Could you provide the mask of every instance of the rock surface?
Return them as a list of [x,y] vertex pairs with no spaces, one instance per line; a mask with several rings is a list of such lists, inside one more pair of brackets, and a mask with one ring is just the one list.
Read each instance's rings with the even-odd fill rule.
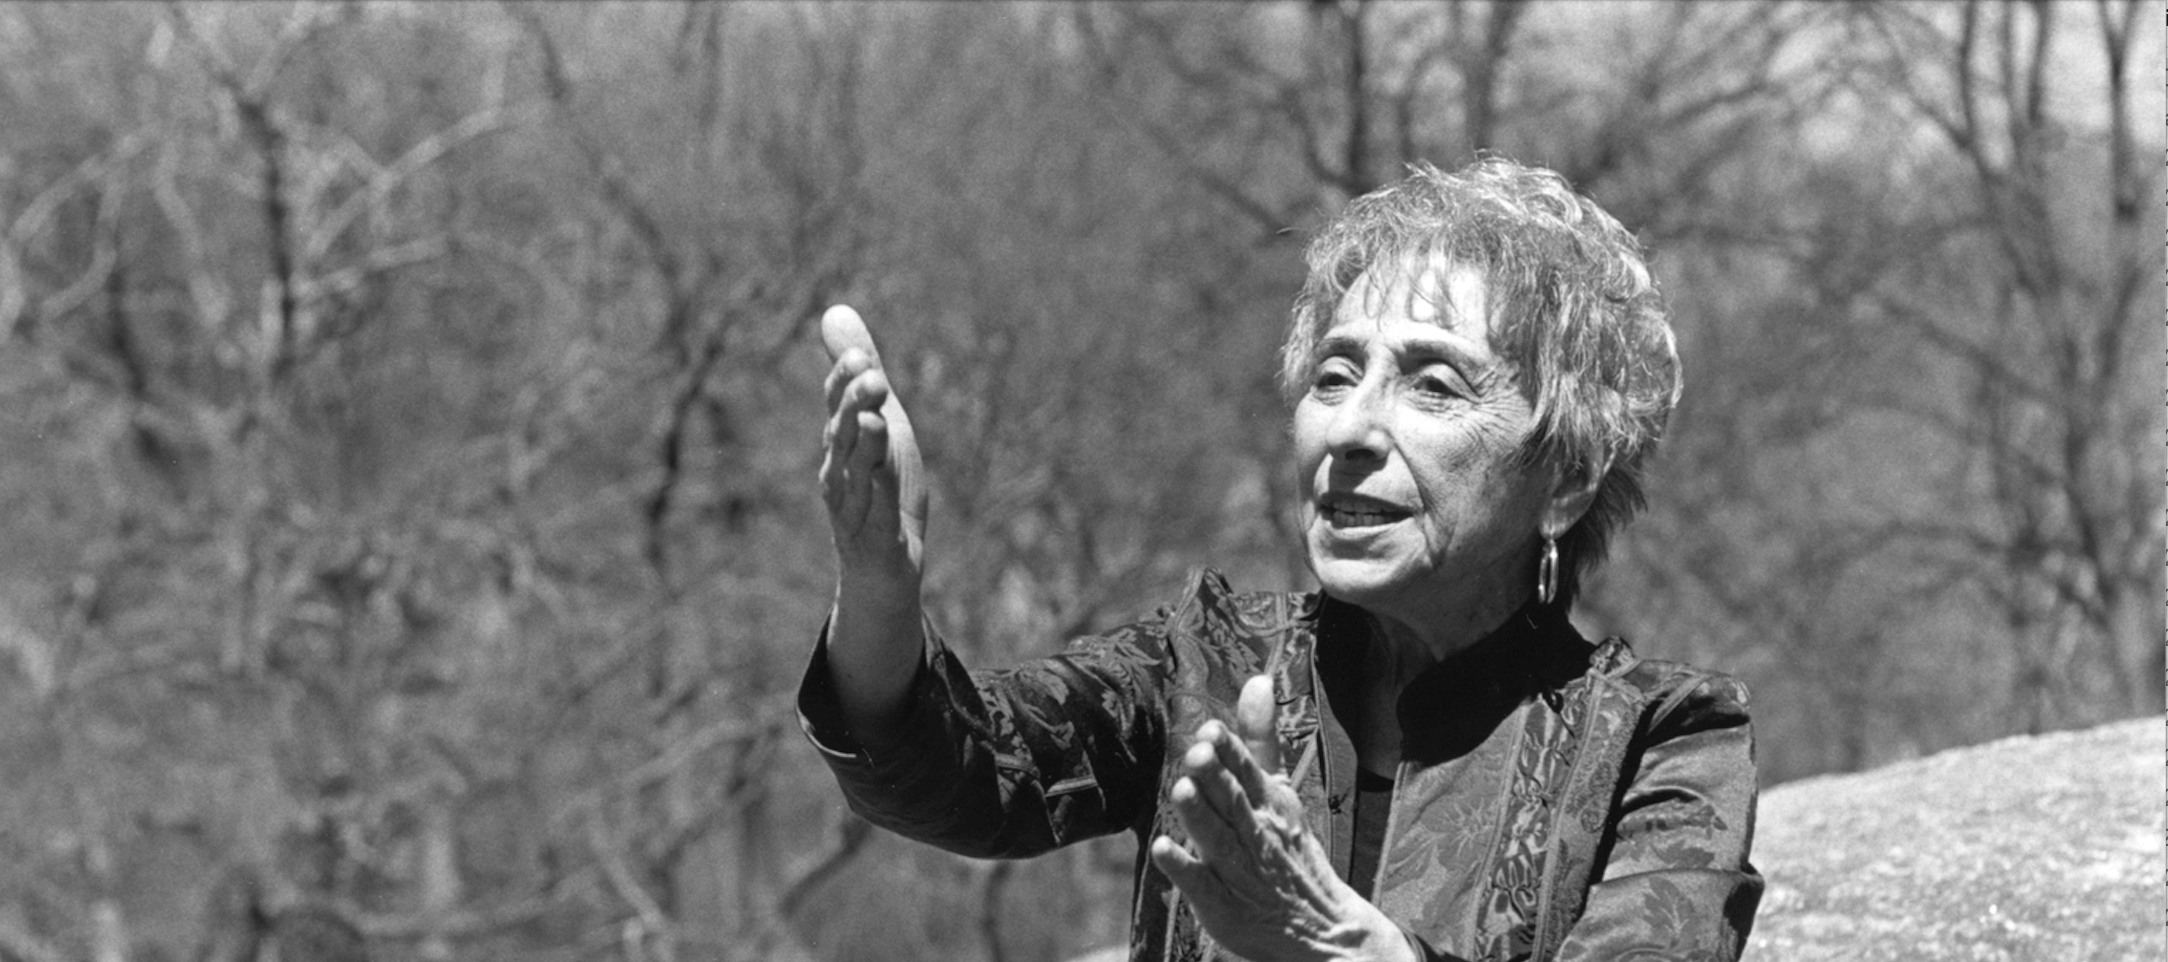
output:
[[1753,859],[1769,882],[1746,956],[1748,962],[2000,960],[2168,960],[2164,799],[2168,797],[2163,720],[2153,717],[2082,731],[2002,740],[1862,773],[1811,779],[1778,786],[1762,794]]

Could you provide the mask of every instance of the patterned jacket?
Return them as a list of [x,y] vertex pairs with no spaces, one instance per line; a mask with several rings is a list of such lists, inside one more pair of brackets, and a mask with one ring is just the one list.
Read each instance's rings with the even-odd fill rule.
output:
[[[1403,748],[1372,898],[1431,959],[1736,960],[1763,887],[1748,858],[1756,793],[1744,686],[1722,675],[1635,657],[1623,642],[1586,643],[1559,612],[1530,607],[1481,643],[1419,675],[1399,700]],[[1180,894],[1143,854],[1155,834],[1183,835],[1165,799],[1190,733],[1208,717],[1230,723],[1241,682],[1262,671],[1275,676],[1281,742],[1310,826],[1345,876],[1351,847],[1355,750],[1332,705],[1371,634],[1366,614],[1318,595],[1236,594],[1213,571],[1197,574],[1181,601],[1152,619],[1074,642],[1065,653],[1002,671],[969,673],[928,628],[928,646],[906,721],[869,753],[842,722],[821,642],[800,693],[801,722],[834,771],[853,809],[876,824],[948,850],[978,857],[1025,857],[1085,838],[1129,830],[1139,841],[1131,924],[1131,962],[1180,962],[1232,958],[1203,932]]]

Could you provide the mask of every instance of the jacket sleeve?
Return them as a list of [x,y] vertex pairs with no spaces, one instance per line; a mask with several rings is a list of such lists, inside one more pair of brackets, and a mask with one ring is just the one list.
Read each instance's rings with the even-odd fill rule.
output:
[[1637,757],[1629,757],[1630,775],[1617,809],[1614,834],[1582,913],[1560,945],[1557,960],[1666,960],[1725,962],[1739,958],[1764,884],[1748,860],[1757,794],[1745,687],[1727,677],[1702,675],[1660,706]]
[[800,724],[833,771],[852,809],[876,825],[953,852],[978,857],[1029,857],[1075,841],[1129,829],[1153,810],[1164,740],[1162,698],[1168,648],[1161,622],[1145,622],[1075,641],[1065,653],[1001,671],[968,672],[931,626],[906,715],[897,730],[866,739],[848,729],[833,685],[824,627],[799,693]]

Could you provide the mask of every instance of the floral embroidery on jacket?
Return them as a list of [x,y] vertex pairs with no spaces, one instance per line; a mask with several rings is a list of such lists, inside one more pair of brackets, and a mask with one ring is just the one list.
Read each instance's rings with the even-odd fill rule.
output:
[[[1588,645],[1560,617],[1528,620],[1484,643],[1499,653],[1473,689],[1439,688],[1437,711],[1483,710],[1484,736],[1472,743],[1443,742],[1405,725],[1403,776],[1381,856],[1378,902],[1433,958],[1603,958],[1735,959],[1751,921],[1761,882],[1746,860],[1754,784],[1743,688],[1727,678],[1660,662],[1636,661],[1622,642]],[[1173,888],[1140,854],[1154,834],[1181,834],[1165,803],[1179,742],[1207,717],[1229,720],[1242,681],[1269,669],[1280,697],[1283,758],[1307,758],[1297,787],[1313,829],[1329,844],[1348,830],[1352,807],[1329,805],[1353,760],[1317,684],[1320,625],[1343,610],[1314,595],[1235,594],[1216,573],[1194,577],[1183,599],[1154,618],[1079,640],[1060,654],[1006,670],[968,672],[932,631],[908,719],[869,753],[843,724],[819,647],[800,693],[801,722],[830,764],[854,810],[882,827],[965,855],[1014,857],[1035,854],[1078,839],[1128,830],[1140,843],[1131,921],[1132,962],[1224,958]]]

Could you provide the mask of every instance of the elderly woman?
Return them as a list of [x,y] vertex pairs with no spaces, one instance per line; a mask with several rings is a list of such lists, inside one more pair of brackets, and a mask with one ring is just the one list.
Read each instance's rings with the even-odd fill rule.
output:
[[1283,357],[1305,550],[1321,590],[1310,594],[1238,593],[1208,571],[1157,615],[1008,671],[969,672],[945,646],[920,609],[925,494],[910,427],[858,315],[839,306],[822,319],[833,362],[823,485],[840,562],[836,602],[800,693],[801,719],[858,813],[897,832],[966,855],[1015,858],[1121,830],[1140,839],[1130,941],[1132,960],[1735,959],[1762,887],[1747,859],[1756,791],[1744,688],[1725,676],[1635,657],[1623,641],[1586,642],[1568,620],[1578,583],[1641,503],[1642,473],[1679,391],[1678,364],[1663,305],[1633,236],[1556,174],[1492,157],[1452,174],[1419,165],[1406,180],[1354,201],[1313,243]]

